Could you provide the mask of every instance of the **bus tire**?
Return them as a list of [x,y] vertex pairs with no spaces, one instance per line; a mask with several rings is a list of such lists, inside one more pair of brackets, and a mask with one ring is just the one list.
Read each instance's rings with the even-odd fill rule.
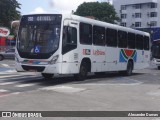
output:
[[42,73],[41,72],[42,76],[46,79],[50,79],[53,78],[54,74]]
[[0,60],[1,62],[4,58],[4,56],[2,55],[0,55]]
[[127,69],[126,69],[125,73],[127,76],[131,76],[132,75],[133,65],[131,61],[129,61],[127,65]]
[[158,66],[158,70],[160,70],[160,66]]
[[86,62],[82,62],[80,68],[79,74],[75,74],[74,77],[75,79],[81,81],[81,80],[85,80],[87,77],[88,72],[88,68]]

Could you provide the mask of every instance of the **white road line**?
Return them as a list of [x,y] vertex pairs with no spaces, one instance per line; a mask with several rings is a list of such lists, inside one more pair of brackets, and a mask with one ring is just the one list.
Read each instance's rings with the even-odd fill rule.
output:
[[51,91],[49,90],[53,91],[67,93],[71,93],[80,92],[86,90],[86,88],[76,88],[68,86],[50,86],[52,87],[48,87],[40,88],[40,90],[42,90]]
[[5,83],[0,83],[0,86],[9,85],[17,83],[18,82],[3,82]]
[[18,88],[27,87],[34,86],[36,84],[31,83],[29,84],[16,85],[15,87],[20,87]]
[[2,89],[0,89],[0,92],[8,92],[8,90]]
[[14,77],[21,76],[23,75],[11,75],[7,74],[9,75],[4,75],[0,76],[0,78],[9,78]]
[[26,76],[20,75],[14,75],[12,76],[0,76],[0,80],[7,80],[5,79],[13,80],[22,79],[29,78],[33,78],[42,77],[40,76],[31,76],[27,75],[29,76],[24,75]]
[[3,74],[8,74],[13,73],[17,73],[17,71],[15,70],[9,70],[5,71],[2,71],[0,74],[0,75]]
[[7,64],[0,64],[5,67],[9,67],[9,65]]

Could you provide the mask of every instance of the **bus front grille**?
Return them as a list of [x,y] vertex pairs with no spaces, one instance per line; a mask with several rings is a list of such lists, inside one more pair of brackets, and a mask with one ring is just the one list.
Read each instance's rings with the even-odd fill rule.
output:
[[22,68],[26,71],[32,71],[43,72],[45,68],[44,66],[30,66],[22,65]]

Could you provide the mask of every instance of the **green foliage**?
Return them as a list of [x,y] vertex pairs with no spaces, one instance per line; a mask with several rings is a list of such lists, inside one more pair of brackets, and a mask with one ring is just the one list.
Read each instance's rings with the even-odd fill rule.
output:
[[100,2],[102,3],[96,2],[85,2],[80,5],[78,7],[75,13],[74,14],[81,16],[91,16],[98,20],[111,23],[114,23],[115,20],[119,20],[118,16],[116,14],[114,7],[110,4],[106,2]]
[[20,18],[20,12],[16,9],[20,9],[20,4],[15,0],[0,0],[0,26],[6,27],[10,28],[11,24],[11,21],[15,20]]

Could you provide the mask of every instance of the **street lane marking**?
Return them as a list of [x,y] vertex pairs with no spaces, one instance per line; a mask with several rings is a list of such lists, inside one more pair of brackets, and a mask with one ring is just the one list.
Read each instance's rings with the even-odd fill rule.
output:
[[0,83],[0,86],[9,85],[17,83],[18,82],[7,82],[3,83]]
[[18,73],[14,70],[4,70],[6,71],[1,71],[0,75],[3,74],[7,74],[5,75],[9,74],[8,75],[12,73],[13,74],[14,73]]
[[80,92],[86,90],[86,88],[76,88],[68,86],[55,86],[53,87],[48,87],[40,88],[40,90],[42,90],[51,91],[49,90],[53,91],[67,93],[71,93]]
[[156,97],[160,96],[160,90],[156,90],[158,91],[153,91],[146,93],[149,95],[154,96],[158,96]]
[[29,84],[16,85],[15,87],[20,87],[18,88],[27,87],[34,86],[36,84],[31,83]]
[[8,90],[2,89],[0,89],[0,92],[8,92]]
[[0,76],[0,78],[7,78],[11,77],[22,76],[20,75],[8,75],[10,74],[6,75]]
[[0,64],[5,67],[9,67],[9,65],[7,64]]
[[[28,76],[24,75],[26,76],[22,75],[16,75],[14,76],[0,76],[0,80],[5,81],[6,79],[9,80],[7,79],[11,80],[15,80],[24,79],[35,78],[43,78],[40,76]],[[21,80],[23,81],[25,80]]]

